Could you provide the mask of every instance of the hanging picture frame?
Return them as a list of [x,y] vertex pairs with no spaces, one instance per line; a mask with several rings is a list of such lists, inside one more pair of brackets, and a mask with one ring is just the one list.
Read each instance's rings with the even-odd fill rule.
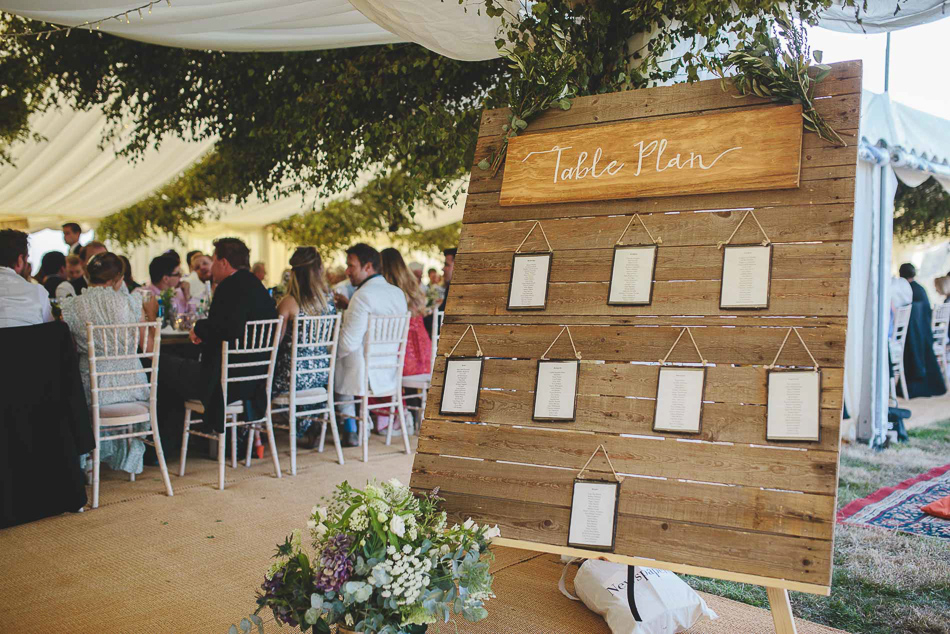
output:
[[[760,310],[769,308],[773,253],[772,243],[759,222],[753,210],[748,210],[742,218],[726,241],[718,243],[717,247],[723,251],[722,265],[720,279],[720,309],[745,310]],[[750,215],[764,237],[760,243],[750,244],[730,244],[732,239]]]
[[[822,374],[817,362],[802,338],[797,328],[791,327],[788,331],[772,363],[767,368],[767,405],[766,442],[821,442],[821,390]],[[812,360],[813,367],[806,369],[790,368],[776,369],[775,365],[793,331]]]
[[[682,329],[664,359],[660,360],[657,376],[657,390],[654,411],[653,432],[696,434],[701,432],[704,394],[706,382],[706,362],[701,354],[689,327]],[[702,363],[702,367],[674,366],[667,365],[667,360],[684,334],[688,334]]]
[[[616,540],[620,495],[623,478],[616,473],[604,446],[600,444],[573,481],[571,509],[569,523],[567,545],[571,547],[607,552],[613,552],[616,547]],[[584,474],[593,459],[599,451],[603,452],[614,477],[613,481],[587,478]]]
[[[513,254],[506,309],[512,311],[546,310],[547,301],[553,258],[553,252],[540,221],[536,221]],[[548,251],[521,252],[521,249],[533,232],[535,228],[539,229],[547,247]]]
[[[477,412],[482,384],[482,373],[484,360],[474,328],[470,323],[450,352],[446,354],[446,367],[445,371],[439,411],[440,415],[462,416],[475,416]],[[452,357],[453,353],[470,330],[477,346],[476,356]]]
[[[532,414],[532,421],[561,422],[574,422],[576,418],[577,397],[579,384],[580,361],[582,356],[577,350],[569,326],[563,326],[561,330],[538,360]],[[559,339],[566,332],[574,353],[574,359],[548,359],[547,355]]]
[[[657,257],[658,245],[662,242],[659,237],[655,238],[646,226],[639,214],[634,214],[631,218],[614,247],[612,264],[608,292],[607,304],[613,306],[627,306],[648,305],[652,303]],[[635,220],[638,220],[650,238],[651,244],[637,244],[625,245],[621,242]]]

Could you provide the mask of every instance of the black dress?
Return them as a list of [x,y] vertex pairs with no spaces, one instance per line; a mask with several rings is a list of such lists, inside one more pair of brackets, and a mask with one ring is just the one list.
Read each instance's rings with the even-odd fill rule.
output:
[[[929,299],[925,290],[921,285],[914,281],[910,283],[913,293],[912,309],[906,337],[904,352],[904,371],[909,395],[904,395],[909,398],[941,395],[946,393],[946,387],[940,367],[933,349],[932,318],[932,311]],[[898,391],[901,392],[901,387],[898,383]]]

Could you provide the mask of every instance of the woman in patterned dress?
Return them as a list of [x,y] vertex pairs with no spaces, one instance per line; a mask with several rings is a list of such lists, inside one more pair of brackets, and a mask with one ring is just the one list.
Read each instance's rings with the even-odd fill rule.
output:
[[[273,389],[275,396],[289,392],[290,387],[293,321],[296,316],[323,316],[336,314],[336,310],[326,278],[321,256],[313,246],[297,247],[290,260],[291,272],[287,285],[286,294],[277,306],[278,314],[284,318],[275,371]],[[296,389],[300,391],[327,387],[328,372],[297,374]],[[297,421],[297,439],[305,439],[304,445],[314,447],[317,436],[313,418],[302,418]],[[329,368],[329,359],[298,359],[298,371]],[[326,348],[319,348],[314,352],[307,351],[307,355],[320,356],[329,354]],[[311,406],[320,409],[322,405]]]
[[[411,317],[403,373],[403,377],[431,373],[431,338],[424,325],[424,319],[426,308],[426,296],[413,273],[409,269],[399,251],[393,248],[386,248],[381,252],[382,276],[391,284],[398,287],[404,292]],[[383,424],[385,416],[378,416],[377,421],[377,432],[382,433],[388,423]],[[395,432],[400,429],[396,420]]]
[[[125,267],[119,256],[107,252],[92,256],[87,265],[88,286],[81,295],[68,297],[61,300],[62,319],[69,327],[75,341],[79,358],[79,367],[88,403],[91,403],[88,354],[87,323],[95,325],[110,325],[154,321],[157,317],[158,307],[155,298],[150,296],[143,301],[143,294],[123,292]],[[142,472],[145,446],[141,438],[108,442],[107,435],[124,432],[124,428],[118,428],[114,431],[103,430],[99,459],[113,469],[138,474]],[[99,393],[99,405],[108,405],[123,402],[148,402],[148,391],[144,388],[129,388],[121,390],[107,390]],[[113,387],[146,383],[147,379],[144,372],[140,374],[99,375],[98,387]],[[98,370],[105,372],[142,368],[139,359],[125,359],[100,364]],[[143,339],[143,352],[152,351],[153,341]],[[137,431],[150,428],[148,423],[134,425]],[[102,342],[97,342],[97,351],[102,355]]]

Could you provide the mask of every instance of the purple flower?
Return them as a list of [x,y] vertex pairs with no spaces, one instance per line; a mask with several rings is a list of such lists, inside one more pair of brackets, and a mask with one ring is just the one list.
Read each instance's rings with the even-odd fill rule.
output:
[[354,564],[352,558],[348,556],[347,552],[352,543],[352,538],[348,535],[337,535],[330,538],[324,548],[320,558],[320,569],[316,576],[314,584],[316,589],[325,592],[338,592],[342,586],[351,576]]
[[[283,587],[283,583],[285,571],[282,569],[274,573],[271,579],[265,579],[261,587],[264,592],[264,597],[268,599],[274,599]],[[288,607],[271,605],[271,608],[276,621],[295,627],[299,624],[293,617],[293,613]]]

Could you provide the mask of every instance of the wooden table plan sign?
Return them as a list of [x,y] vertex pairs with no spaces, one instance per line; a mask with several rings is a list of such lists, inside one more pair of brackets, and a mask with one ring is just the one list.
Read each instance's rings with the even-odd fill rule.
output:
[[[786,590],[830,593],[856,161],[856,144],[861,94],[861,63],[838,63],[816,89],[816,109],[850,144],[838,147],[802,130],[801,109],[753,97],[738,99],[715,81],[577,98],[569,111],[547,111],[511,142],[499,173],[473,168],[440,350],[446,353],[473,324],[484,359],[477,414],[439,414],[446,359],[437,360],[410,483],[419,490],[439,487],[450,516],[500,525],[502,545],[620,562],[766,586],[780,632],[794,632]],[[609,481],[612,465],[620,477],[614,547],[607,552],[568,545],[577,474],[600,446],[604,449],[586,467],[587,475]],[[538,356],[567,325],[582,357],[577,378],[575,420],[557,423],[533,420]],[[698,353],[687,341],[670,350],[687,327],[706,362],[701,427],[691,434],[654,429],[659,367],[689,367]],[[765,238],[772,253],[766,307],[721,307],[724,260],[719,244],[730,236],[729,245],[760,245]],[[617,240],[628,226],[658,235],[650,303],[608,303]],[[818,439],[768,440],[769,404],[779,392],[794,401],[781,417],[790,431],[797,408],[811,408],[814,384],[776,385],[780,370],[803,368],[818,380]],[[514,251],[553,253],[543,310],[508,310]],[[500,149],[507,110],[483,113],[474,163]],[[459,355],[474,355],[476,344],[469,337],[458,346]],[[770,368],[791,327],[796,333]],[[801,427],[785,436],[805,436]]]

